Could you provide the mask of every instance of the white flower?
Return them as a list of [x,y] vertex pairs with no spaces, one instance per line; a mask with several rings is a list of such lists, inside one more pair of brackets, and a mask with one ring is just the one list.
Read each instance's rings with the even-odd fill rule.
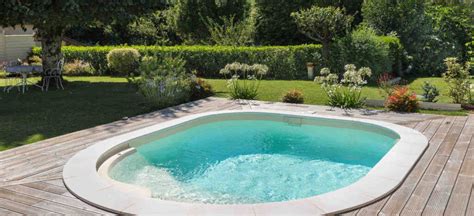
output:
[[331,73],[329,69],[330,68],[324,67],[326,68],[322,68],[320,71],[320,74],[323,75],[327,75]]

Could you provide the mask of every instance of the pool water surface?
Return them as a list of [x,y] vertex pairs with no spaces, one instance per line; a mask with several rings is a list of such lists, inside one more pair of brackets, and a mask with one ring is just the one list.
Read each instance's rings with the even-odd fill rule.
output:
[[109,171],[109,176],[114,180],[147,188],[152,192],[152,196],[157,199],[196,203],[231,204],[245,204],[284,201],[304,198],[326,193],[350,185],[366,175],[394,145],[399,138],[392,133],[373,130],[368,127],[357,127],[340,120],[338,124],[319,124],[318,120],[310,121],[310,124],[268,119],[233,119],[202,123],[135,146],[136,152],[117,162]]

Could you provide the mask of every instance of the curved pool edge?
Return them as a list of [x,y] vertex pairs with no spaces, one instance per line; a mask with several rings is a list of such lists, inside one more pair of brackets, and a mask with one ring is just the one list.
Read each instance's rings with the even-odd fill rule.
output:
[[[76,196],[87,203],[112,212],[123,214],[223,214],[253,215],[280,214],[288,213],[297,214],[335,214],[348,211],[352,209],[367,205],[384,197],[398,188],[421,156],[428,145],[428,141],[424,135],[410,128],[386,122],[356,118],[299,113],[295,112],[270,110],[234,110],[211,112],[191,115],[161,123],[101,141],[80,152],[72,157],[66,164],[63,171],[63,177],[66,187]],[[371,170],[368,174],[349,186],[323,194],[307,198],[289,201],[254,204],[239,204],[227,205],[188,203],[184,203],[154,199],[145,195],[134,187],[127,187],[107,179],[99,174],[98,169],[107,159],[130,148],[126,141],[163,129],[205,116],[227,113],[268,113],[328,119],[345,120],[371,124],[389,129],[397,133],[401,137],[398,141]]]

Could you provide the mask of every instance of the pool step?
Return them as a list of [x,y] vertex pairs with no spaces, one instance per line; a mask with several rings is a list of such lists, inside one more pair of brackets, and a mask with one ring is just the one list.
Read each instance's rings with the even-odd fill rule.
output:
[[284,119],[285,122],[289,124],[287,125],[297,126],[301,126],[302,124],[303,119],[299,117],[295,117],[285,116]]

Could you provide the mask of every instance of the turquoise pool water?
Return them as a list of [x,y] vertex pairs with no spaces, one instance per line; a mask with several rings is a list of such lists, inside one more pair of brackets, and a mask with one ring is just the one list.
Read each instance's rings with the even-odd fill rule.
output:
[[129,155],[112,167],[109,174],[115,180],[148,188],[152,191],[153,198],[186,202],[225,204],[241,204],[284,201],[313,196],[335,190],[351,184],[367,174],[370,170],[390,149],[396,141],[396,137],[383,133],[364,130],[357,127],[344,127],[345,123],[341,121],[341,127],[313,124],[290,124],[284,121],[262,120],[224,120],[199,124],[143,144],[136,147],[137,152]]

